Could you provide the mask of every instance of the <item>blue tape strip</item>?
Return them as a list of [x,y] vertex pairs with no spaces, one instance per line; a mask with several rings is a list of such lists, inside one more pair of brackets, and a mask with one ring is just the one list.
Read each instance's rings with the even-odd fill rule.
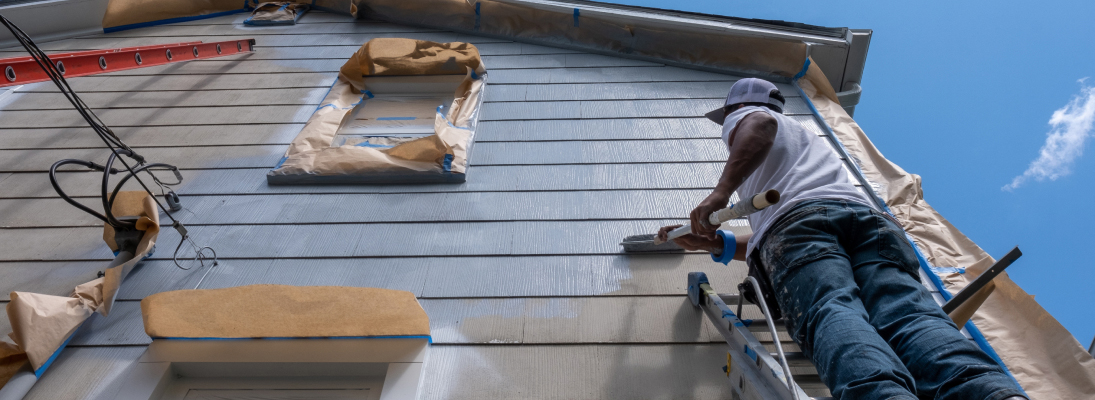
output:
[[[338,78],[336,78],[329,87],[327,91],[323,96],[322,99],[326,99],[333,87],[338,82]],[[314,112],[319,110],[324,107],[329,106],[334,106],[330,104],[323,105],[325,104],[320,104],[322,105],[317,106]]]
[[391,148],[395,146],[383,145],[375,144],[366,142],[362,142],[355,145],[356,147],[360,147],[381,148]]
[[426,335],[410,336],[361,336],[339,337],[279,337],[257,338],[196,338],[174,337],[154,337],[154,339],[178,340],[185,341],[233,341],[256,340],[296,340],[300,339],[323,340],[358,339],[427,339],[432,345],[432,336]]
[[446,154],[444,157],[443,163],[442,164],[444,173],[445,172],[450,172],[451,170],[451,165],[453,161],[454,157],[454,155],[450,154]]
[[212,18],[251,11],[246,8],[243,9],[232,10],[196,16],[182,17],[153,21],[131,24],[107,28],[102,29],[104,33],[110,33],[139,28],[190,21]]
[[758,356],[756,352],[746,344],[746,345],[742,346],[744,347],[744,351],[748,357],[749,356],[755,363],[757,360]]
[[579,23],[580,11],[578,8],[574,8],[573,11],[573,26],[575,27],[579,27]]
[[[810,109],[815,118],[833,141],[838,145],[840,150],[848,161],[845,165],[850,165],[857,175],[865,180],[864,174],[855,163],[851,162],[847,155],[847,151],[825,119],[821,115],[813,103],[798,84],[798,80],[803,77],[810,64],[809,58],[807,59],[801,72],[794,77],[792,83]],[[1026,395],[1025,391],[1005,364],[973,322],[969,321],[965,326],[970,335],[982,350],[1000,366],[1022,392]],[[951,296],[940,279],[932,270],[931,264],[926,260],[918,246],[909,234],[905,232],[906,238],[912,246],[919,262],[921,269],[925,271],[929,278],[946,301],[950,300]],[[871,190],[870,194],[887,214],[893,215],[887,204]]]
[[414,120],[417,118],[415,117],[378,117],[377,120]]
[[796,81],[805,76],[811,63],[809,58],[807,58],[801,70],[793,77],[793,81]]
[[939,274],[947,274],[952,273],[965,274],[965,268],[957,267],[940,267],[930,266],[932,272]]
[[49,368],[59,355],[66,347],[75,335],[76,331],[80,331],[78,326],[77,330],[72,333],[46,361],[41,367],[34,371],[36,378],[41,378],[42,374]]
[[481,19],[481,3],[477,2],[475,4],[475,15],[474,30],[478,31],[480,29],[481,23],[480,25]]
[[717,230],[716,234],[723,239],[723,251],[718,257],[712,253],[711,256],[713,261],[726,264],[733,260],[734,255],[736,251],[736,239],[734,233],[721,230]]

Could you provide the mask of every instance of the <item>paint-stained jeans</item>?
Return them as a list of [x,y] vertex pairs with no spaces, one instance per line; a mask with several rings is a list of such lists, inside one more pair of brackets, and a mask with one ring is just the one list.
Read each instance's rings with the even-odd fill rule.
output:
[[838,399],[911,399],[998,400],[1021,394],[1014,383],[992,359],[962,334],[920,283],[916,255],[897,224],[869,207],[858,203],[832,200],[802,202],[770,227],[755,252],[768,275],[792,337],[814,363],[823,381]]

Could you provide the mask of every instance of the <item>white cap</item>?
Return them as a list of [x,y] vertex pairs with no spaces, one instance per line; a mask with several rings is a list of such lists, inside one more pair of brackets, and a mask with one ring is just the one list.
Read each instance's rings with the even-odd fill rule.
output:
[[785,102],[783,97],[776,86],[771,82],[757,78],[745,78],[736,82],[731,88],[723,106],[705,114],[706,117],[716,123],[722,125],[724,121],[724,111],[727,106],[743,103],[762,103],[772,105],[781,113],[783,109]]

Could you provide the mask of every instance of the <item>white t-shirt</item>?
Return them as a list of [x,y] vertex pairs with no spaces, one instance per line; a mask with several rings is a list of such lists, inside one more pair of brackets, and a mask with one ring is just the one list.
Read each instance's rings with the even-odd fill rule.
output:
[[799,203],[806,200],[821,199],[849,200],[875,208],[873,203],[864,191],[855,186],[855,180],[827,139],[810,132],[796,121],[766,107],[748,106],[729,114],[724,121],[722,139],[729,146],[729,136],[738,123],[746,116],[754,112],[765,112],[775,118],[778,124],[778,130],[771,149],[763,163],[742,183],[737,192],[742,201],[746,201],[753,195],[769,189],[779,190],[781,200],[776,204],[747,217],[754,232],[747,246],[747,255],[751,253],[772,222]]

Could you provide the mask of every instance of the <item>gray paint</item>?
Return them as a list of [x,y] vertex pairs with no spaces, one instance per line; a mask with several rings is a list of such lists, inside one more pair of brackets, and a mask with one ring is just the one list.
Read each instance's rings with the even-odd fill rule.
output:
[[[498,40],[373,22],[325,23],[343,18],[312,12],[295,27],[253,30],[234,26],[240,15],[48,43],[50,49],[93,49],[185,41],[257,37],[258,54],[72,79],[72,83],[121,137],[152,160],[179,163],[187,180],[178,189],[188,210],[179,213],[199,243],[214,244],[222,260],[201,284],[204,289],[252,284],[333,285],[392,288],[413,292],[431,317],[434,338],[424,398],[723,398],[726,394],[724,345],[684,296],[686,272],[705,271],[720,290],[731,291],[746,273],[744,263],[716,264],[705,254],[621,255],[619,239],[680,221],[713,184],[727,154],[717,138],[722,130],[699,116],[715,106],[738,77]],[[368,38],[393,36],[468,41],[480,46],[491,76],[467,183],[447,185],[270,187],[264,178],[327,90],[343,60]],[[25,85],[11,101],[0,102],[0,172],[0,196],[0,289],[66,295],[112,259],[102,242],[100,225],[56,198],[42,170],[61,157],[103,159],[102,149],[75,113],[50,103],[60,99],[50,85]],[[148,341],[142,330],[138,300],[155,293],[193,287],[207,269],[180,270],[169,260],[179,235],[167,227],[158,239],[158,252],[132,273],[122,287],[114,314],[91,319],[29,398],[95,398],[109,395]],[[69,192],[94,205],[98,174],[65,172],[59,178]],[[788,114],[808,122],[802,98],[789,96]],[[813,376],[803,376],[813,394],[827,394]],[[796,373],[813,374],[812,367],[796,367]],[[747,231],[742,220],[734,230]]]
[[[638,233],[652,233],[662,226],[681,223],[682,219],[669,220],[450,222],[347,224],[189,226],[190,235],[198,244],[215,244],[220,258],[272,258],[434,256],[616,254],[622,251],[619,242],[621,238]],[[99,227],[75,227],[67,228],[0,229],[0,261],[45,260],[104,260],[114,258],[103,244]],[[170,248],[179,242],[179,234],[173,229],[163,229],[157,241]],[[170,251],[160,250],[152,259],[171,259]],[[744,228],[744,220],[732,220],[724,225]]]
[[[720,127],[704,119],[691,117],[686,118],[588,119],[575,120],[491,121],[481,122],[476,133],[476,143],[497,142],[571,140],[613,140],[707,138],[717,138],[721,133]],[[155,146],[180,147],[194,146],[288,144],[299,132],[304,123],[272,124],[160,126],[155,128],[112,126],[112,130],[128,144],[136,148]],[[59,128],[5,128],[0,138],[0,149],[33,149],[98,148],[102,141],[87,129]],[[817,134],[823,135],[813,116],[802,115],[792,117]],[[231,131],[232,135],[225,135],[224,131]]]
[[[180,193],[198,195],[238,195],[258,193],[410,193],[476,191],[553,191],[570,190],[675,189],[711,188],[722,167],[722,162],[704,163],[620,164],[553,165],[521,166],[479,166],[470,171],[467,183],[459,184],[369,186],[307,186],[271,187],[265,183],[267,168],[255,169],[228,169],[183,171],[184,181],[178,188]],[[31,197],[57,197],[49,183],[48,176],[45,172],[29,173],[0,173],[0,184],[6,189],[0,193],[0,198]],[[71,196],[93,196],[99,193],[99,173],[58,173],[58,181]],[[127,184],[127,188],[140,189],[136,184]]]
[[[250,196],[181,196],[184,209],[174,215],[191,225],[394,222],[442,222],[531,220],[636,219],[671,219],[684,217],[711,191],[704,189],[653,192],[639,190],[542,192],[488,192],[361,194],[346,193],[338,194],[258,195]],[[0,228],[19,228],[55,226],[79,226],[100,227],[102,221],[77,209],[60,199],[44,199],[30,203],[20,199],[0,199]],[[631,204],[627,207],[529,207],[537,204]],[[44,222],[40,215],[52,215],[50,220]],[[82,201],[95,206],[94,199]],[[163,223],[168,227],[171,223],[165,219]],[[368,212],[361,212],[364,204]]]
[[[728,268],[712,262],[708,255],[692,253],[635,256],[621,255],[451,257],[356,258],[275,260],[267,259],[223,259],[202,285],[202,289],[254,284],[294,284],[379,287],[410,291],[420,297],[435,298],[475,298],[553,296],[622,296],[679,295],[685,292],[685,281],[678,277],[691,271],[703,271],[719,287],[731,287],[744,278],[744,264],[735,262]],[[25,291],[61,296],[69,294],[76,285],[89,281],[107,265],[107,261],[61,262],[24,262],[0,262],[0,292]],[[155,259],[144,262],[130,275],[119,294],[120,300],[138,300],[157,292],[193,288],[206,270],[199,268],[184,270],[178,268],[169,260]]]

